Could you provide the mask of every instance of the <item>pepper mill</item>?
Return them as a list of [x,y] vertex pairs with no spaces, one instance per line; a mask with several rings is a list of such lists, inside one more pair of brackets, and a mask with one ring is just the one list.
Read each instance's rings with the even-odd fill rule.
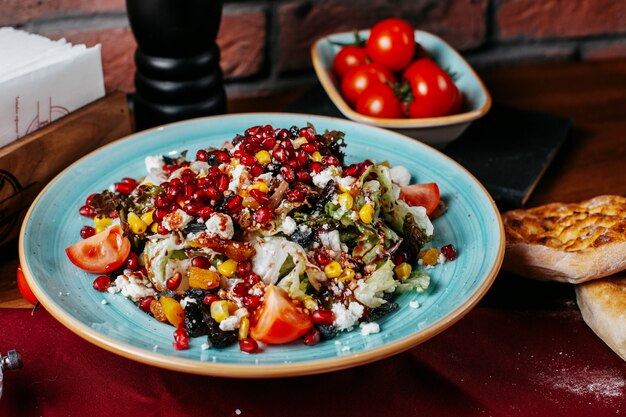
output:
[[6,370],[16,370],[22,368],[22,359],[20,353],[14,350],[10,350],[4,358],[0,353],[0,398],[2,397],[3,389],[3,372]]
[[135,54],[136,64],[134,106],[137,131],[162,124],[197,117],[225,113],[226,109],[226,99],[222,72],[219,66],[220,51],[215,42],[222,15],[222,0],[126,0],[126,4],[130,25],[138,45]]

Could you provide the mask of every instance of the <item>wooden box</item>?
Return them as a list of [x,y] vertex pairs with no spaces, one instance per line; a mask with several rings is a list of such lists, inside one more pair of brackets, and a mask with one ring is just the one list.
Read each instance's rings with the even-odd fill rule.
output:
[[17,238],[25,214],[33,200],[51,179],[77,159],[99,147],[131,133],[131,126],[126,97],[123,92],[111,92],[103,98],[45,126],[34,132],[0,149],[0,247]]

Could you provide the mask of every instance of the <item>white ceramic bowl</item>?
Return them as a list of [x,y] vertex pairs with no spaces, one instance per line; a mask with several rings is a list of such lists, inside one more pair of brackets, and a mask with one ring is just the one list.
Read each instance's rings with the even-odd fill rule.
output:
[[[354,121],[390,129],[417,139],[423,142],[440,148],[459,137],[473,121],[485,115],[491,107],[491,97],[481,80],[467,62],[463,59],[459,53],[439,37],[427,32],[415,30],[415,39],[439,65],[454,75],[456,85],[462,92],[464,101],[461,113],[439,117],[412,119],[396,119],[371,117],[358,113],[349,106],[342,96],[339,90],[339,81],[332,68],[333,58],[341,47],[334,43],[350,43],[354,41],[354,32],[346,32],[329,35],[320,39],[313,44],[311,48],[312,59],[317,76],[329,97],[345,117]],[[368,39],[370,30],[363,30],[358,32],[361,39]]]

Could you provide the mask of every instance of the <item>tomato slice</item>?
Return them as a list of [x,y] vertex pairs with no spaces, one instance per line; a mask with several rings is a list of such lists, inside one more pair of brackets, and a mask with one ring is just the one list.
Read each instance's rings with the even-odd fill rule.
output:
[[400,198],[408,204],[412,206],[420,206],[426,208],[427,215],[431,215],[437,207],[440,201],[440,192],[437,184],[433,182],[434,183],[414,184],[400,187]]
[[102,232],[74,244],[66,249],[66,253],[72,263],[85,271],[93,273],[105,273],[113,271],[121,266],[125,261],[129,255],[131,248],[131,244],[128,238],[124,237],[122,229],[118,226],[114,226]]
[[26,280],[20,264],[17,269],[17,282],[18,288],[22,296],[25,300],[31,304],[36,305],[38,301],[34,294],[32,292]]
[[253,318],[253,323],[250,329],[250,333],[253,339],[268,344],[283,344],[292,342],[304,335],[314,325],[308,314],[296,306],[291,300],[285,291],[275,286],[269,286],[264,295],[264,301],[256,311]]

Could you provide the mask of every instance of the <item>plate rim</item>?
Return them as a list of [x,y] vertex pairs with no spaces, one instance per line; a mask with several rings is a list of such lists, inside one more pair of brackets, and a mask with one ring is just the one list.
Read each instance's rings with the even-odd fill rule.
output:
[[469,171],[452,159],[435,148],[399,133],[366,124],[366,128],[379,130],[439,154],[462,170],[483,192],[491,205],[498,224],[500,242],[494,262],[482,283],[468,298],[455,309],[430,326],[394,341],[364,352],[299,363],[279,364],[261,364],[252,366],[245,364],[224,364],[173,357],[132,346],[107,336],[83,324],[68,313],[57,307],[34,279],[25,255],[26,228],[33,210],[49,188],[71,169],[85,159],[109,147],[138,136],[192,122],[224,118],[255,116],[280,116],[309,117],[350,124],[361,125],[356,122],[335,117],[298,113],[272,112],[251,112],[201,117],[168,124],[141,131],[118,139],[88,153],[77,160],[54,177],[39,193],[27,211],[20,230],[18,246],[20,263],[27,282],[38,300],[53,317],[72,332],[91,343],[110,352],[138,362],[166,369],[200,375],[240,378],[271,378],[310,375],[344,369],[376,361],[400,353],[424,342],[447,329],[469,313],[486,293],[494,282],[503,262],[505,245],[503,224],[494,200],[485,188]]

